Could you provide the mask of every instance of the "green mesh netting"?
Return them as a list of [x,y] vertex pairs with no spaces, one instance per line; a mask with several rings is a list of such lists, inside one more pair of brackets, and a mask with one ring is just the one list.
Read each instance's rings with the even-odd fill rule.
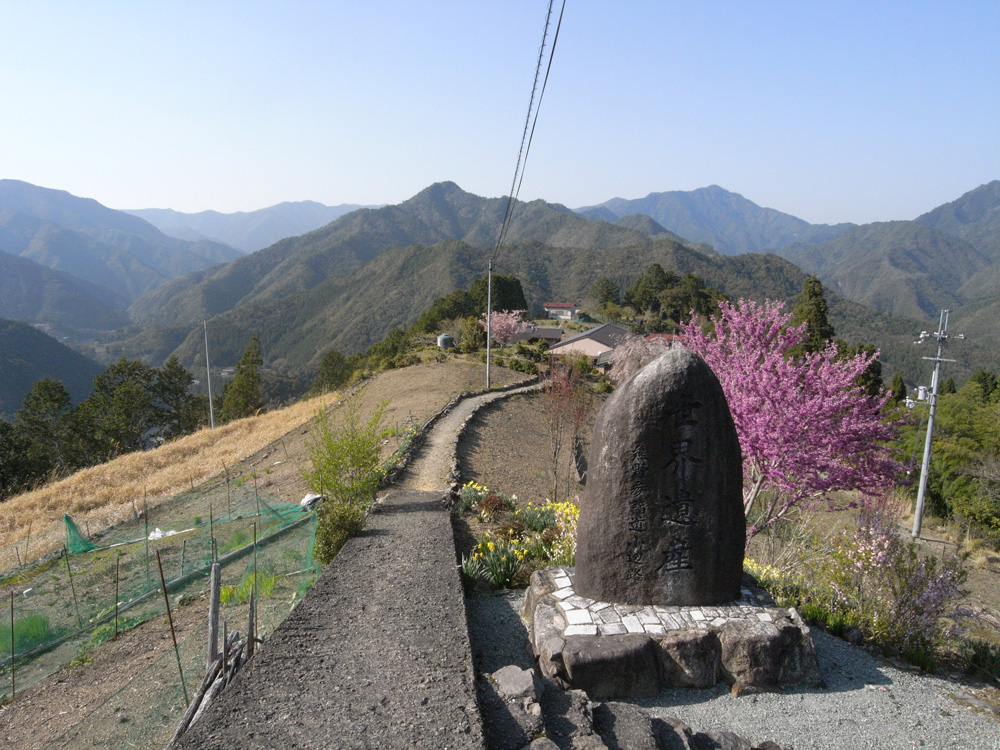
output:
[[72,554],[81,554],[95,549],[96,545],[89,540],[80,530],[72,519],[68,514],[64,514],[64,520],[66,528],[66,549]]

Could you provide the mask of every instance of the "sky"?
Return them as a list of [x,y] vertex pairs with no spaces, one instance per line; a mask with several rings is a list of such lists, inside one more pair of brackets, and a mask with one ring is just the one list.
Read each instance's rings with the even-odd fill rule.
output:
[[[64,2],[0,0],[0,177],[61,189],[119,209],[249,211],[285,201],[313,200],[330,205],[399,203],[434,182],[450,180],[478,196],[497,197],[510,191],[548,2],[512,0],[318,2]],[[568,0],[520,194],[574,207],[716,184],[758,203],[818,223],[911,219],[1000,175],[1000,2],[623,2]]]

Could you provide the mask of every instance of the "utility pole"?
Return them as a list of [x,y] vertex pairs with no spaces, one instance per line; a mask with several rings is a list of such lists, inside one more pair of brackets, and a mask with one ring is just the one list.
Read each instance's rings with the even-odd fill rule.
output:
[[492,338],[491,323],[492,301],[492,273],[493,259],[491,255],[488,266],[488,292],[486,316],[487,323],[486,332],[487,339],[486,352],[486,385],[487,391],[491,386],[490,370],[491,358],[491,344]]
[[[918,341],[914,344],[920,344],[928,338],[933,338],[937,340],[937,351],[935,357],[923,357],[922,359],[935,362],[929,401],[930,408],[915,511],[912,533],[912,537],[916,538],[920,537],[926,490],[937,402],[941,362],[956,362],[956,360],[942,358],[944,344],[948,339],[947,329],[950,310],[941,310],[938,330],[932,334],[922,330]],[[960,334],[954,337],[960,340],[966,337]]]
[[203,320],[206,357],[206,368],[208,388],[208,393],[210,412],[210,428],[214,431],[214,414],[212,398],[209,358],[209,353],[207,331],[207,320]]

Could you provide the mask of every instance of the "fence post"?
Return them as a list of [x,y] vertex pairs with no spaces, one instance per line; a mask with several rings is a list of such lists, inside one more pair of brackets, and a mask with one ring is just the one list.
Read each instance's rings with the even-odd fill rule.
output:
[[215,662],[219,659],[218,646],[218,636],[220,601],[221,567],[218,563],[214,563],[211,570],[210,581],[209,634],[206,673],[211,671]]

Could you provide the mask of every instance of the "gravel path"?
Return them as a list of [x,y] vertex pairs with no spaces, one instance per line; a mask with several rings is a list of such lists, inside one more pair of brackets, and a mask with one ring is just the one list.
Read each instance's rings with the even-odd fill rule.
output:
[[454,465],[457,437],[462,426],[476,410],[485,404],[515,394],[537,389],[536,383],[504,392],[490,392],[462,400],[447,414],[437,422],[427,437],[414,462],[400,484],[402,488],[420,490],[445,490],[449,485],[449,475]]
[[[896,750],[916,747],[1000,750],[1000,721],[996,715],[968,705],[969,695],[959,684],[946,679],[917,675],[886,665],[862,650],[825,633],[813,630],[826,688],[732,697],[725,684],[709,690],[677,689],[665,691],[655,699],[636,702],[655,716],[676,716],[697,731],[730,730],[757,744],[767,739],[796,750],[843,748],[848,749]],[[523,591],[469,599],[470,631],[476,667],[489,673],[509,663],[524,666],[527,632],[519,616]]]
[[482,728],[477,706],[461,585],[457,571],[449,510],[441,501],[441,492],[399,491],[389,495],[369,518],[365,532],[350,541],[301,603],[181,742],[185,748],[422,748],[482,749]]

